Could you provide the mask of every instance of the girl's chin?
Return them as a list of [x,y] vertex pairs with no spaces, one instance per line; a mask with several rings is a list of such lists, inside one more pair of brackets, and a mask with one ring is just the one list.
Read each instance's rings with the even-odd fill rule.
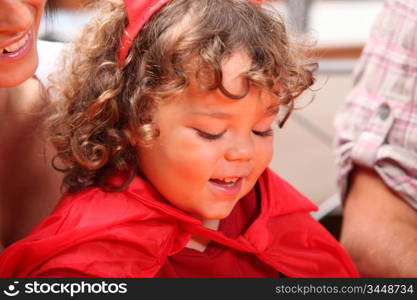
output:
[[230,214],[233,208],[232,206],[231,208],[227,208],[219,210],[214,210],[207,212],[201,212],[198,214],[193,214],[191,215],[199,219],[203,221],[210,221],[219,220],[227,218]]

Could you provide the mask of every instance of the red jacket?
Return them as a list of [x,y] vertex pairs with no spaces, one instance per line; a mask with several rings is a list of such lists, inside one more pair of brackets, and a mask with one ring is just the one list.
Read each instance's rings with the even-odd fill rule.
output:
[[127,189],[117,193],[106,192],[98,188],[90,188],[76,194],[65,196],[50,216],[45,219],[25,238],[12,245],[3,252],[0,258],[0,277],[40,277],[56,270],[68,270],[69,274],[77,274],[94,277],[154,277],[163,264],[166,258],[182,250],[190,239],[191,234],[197,234],[241,251],[252,252],[260,259],[288,277],[348,277],[357,276],[356,270],[350,259],[334,238],[316,221],[309,215],[309,211],[314,210],[316,206],[267,168],[258,181],[261,198],[261,209],[260,214],[243,235],[235,239],[228,238],[220,232],[211,230],[201,226],[201,221],[190,216],[166,202],[154,188],[140,177],[136,177]]

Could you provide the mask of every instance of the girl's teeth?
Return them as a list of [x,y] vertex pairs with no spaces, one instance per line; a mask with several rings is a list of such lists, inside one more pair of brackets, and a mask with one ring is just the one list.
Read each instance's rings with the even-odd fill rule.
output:
[[219,183],[225,183],[227,184],[234,183],[240,178],[236,177],[232,177],[234,178],[225,178],[213,179],[213,181],[215,181]]
[[3,49],[2,49],[1,53],[5,52],[4,51],[4,50],[10,53],[10,52],[14,52],[18,50],[22,47],[24,46],[27,41],[29,37],[29,34],[26,34],[24,38],[21,39],[17,42]]
[[233,182],[237,181],[237,178],[226,178],[223,180],[227,183]]

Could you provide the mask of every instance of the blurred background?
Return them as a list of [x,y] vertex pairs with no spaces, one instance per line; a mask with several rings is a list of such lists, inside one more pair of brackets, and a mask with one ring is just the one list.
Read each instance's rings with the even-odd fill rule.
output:
[[[293,114],[283,129],[276,129],[275,142],[275,152],[271,167],[319,206],[319,212],[312,214],[338,238],[342,216],[339,199],[336,188],[336,172],[332,147],[334,130],[333,123],[334,116],[351,86],[354,67],[370,31],[372,23],[383,4],[383,0],[282,0],[280,1],[268,1],[265,5],[280,13],[288,23],[292,32],[315,42],[311,50],[318,59],[319,65],[318,77],[314,93],[306,96],[314,95],[314,102]],[[56,0],[57,10],[53,17],[44,19],[41,26],[40,39],[69,42],[78,34],[85,23],[93,16],[94,12],[83,8],[85,0]]]

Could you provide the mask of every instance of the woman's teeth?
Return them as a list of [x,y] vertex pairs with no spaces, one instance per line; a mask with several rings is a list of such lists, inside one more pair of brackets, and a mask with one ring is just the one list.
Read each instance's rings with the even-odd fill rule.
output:
[[1,50],[0,53],[11,53],[15,52],[20,49],[25,45],[29,38],[29,33],[28,33],[21,39],[15,43],[12,44],[8,46],[3,49],[0,49]]

